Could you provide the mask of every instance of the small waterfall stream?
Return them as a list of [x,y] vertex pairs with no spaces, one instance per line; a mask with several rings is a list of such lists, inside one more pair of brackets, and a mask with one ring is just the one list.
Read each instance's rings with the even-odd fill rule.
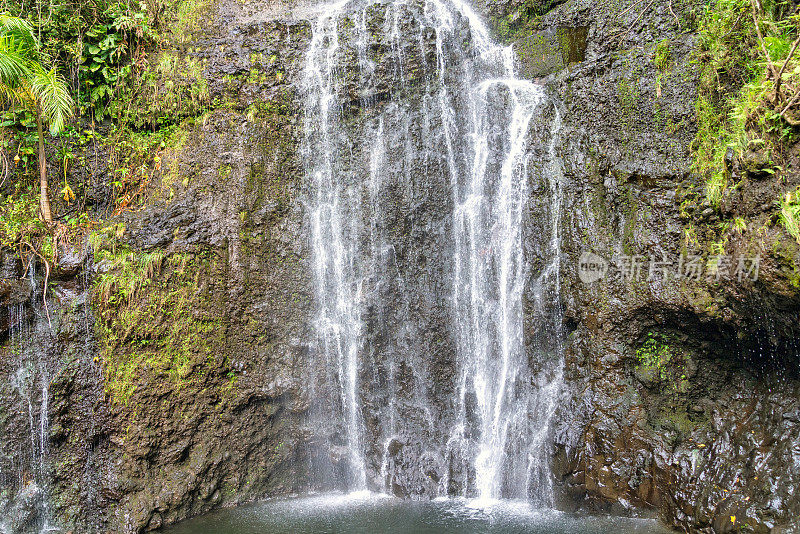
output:
[[551,498],[547,451],[549,428],[561,381],[559,289],[561,174],[556,153],[559,113],[541,86],[514,77],[513,50],[493,44],[485,26],[466,3],[456,0],[349,0],[326,6],[314,24],[304,75],[305,114],[303,155],[308,181],[308,212],[317,309],[314,323],[327,386],[315,386],[319,411],[316,428],[325,427],[339,486],[351,490],[375,489],[401,495],[463,495],[482,499],[531,498],[546,506]]
[[36,509],[36,528],[39,533],[52,531],[49,497],[50,471],[48,454],[49,425],[50,381],[53,371],[48,352],[37,340],[46,339],[52,335],[46,313],[35,303],[40,294],[33,261],[29,268],[33,313],[39,315],[41,320],[31,322],[28,316],[27,303],[20,303],[9,308],[9,346],[13,359],[10,363],[9,385],[17,401],[14,409],[21,425],[15,429],[14,439],[3,445],[12,449],[0,451],[14,459],[16,473],[0,473],[0,480],[3,487],[16,488],[18,499],[24,502],[26,506]]
[[360,403],[358,399],[358,379],[357,372],[360,336],[362,327],[361,310],[359,304],[364,278],[357,263],[358,245],[358,220],[349,211],[358,201],[355,189],[339,181],[336,165],[335,129],[336,98],[333,92],[336,79],[333,59],[338,51],[338,34],[333,17],[323,17],[317,24],[311,46],[306,83],[314,89],[310,92],[305,131],[317,133],[314,138],[309,137],[305,155],[313,183],[311,222],[312,247],[315,253],[315,279],[319,308],[316,326],[332,377],[338,384],[340,409],[346,425],[347,453],[352,479],[347,486],[357,489],[366,489],[366,471],[363,455]]

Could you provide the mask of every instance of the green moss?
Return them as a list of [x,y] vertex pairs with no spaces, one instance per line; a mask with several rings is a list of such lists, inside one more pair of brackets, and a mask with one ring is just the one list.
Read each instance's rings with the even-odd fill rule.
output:
[[165,200],[170,201],[175,194],[173,187],[178,181],[187,185],[189,176],[187,175],[182,176],[179,166],[180,155],[187,144],[191,133],[196,123],[201,122],[206,115],[204,115],[196,119],[186,119],[179,125],[171,128],[169,137],[165,139],[161,146],[161,152],[163,156],[162,173],[160,184],[161,188],[160,193]]
[[697,249],[700,245],[699,240],[696,229],[693,224],[689,223],[683,230],[682,255],[688,255],[690,251]]
[[267,74],[254,67],[250,69],[250,70],[246,79],[246,83],[255,84],[265,84],[267,81]]
[[635,85],[628,78],[620,78],[617,89],[617,96],[620,107],[620,115],[625,126],[630,127],[629,123],[634,113],[636,104],[639,97],[638,91]]
[[681,438],[688,436],[700,425],[691,420],[685,409],[676,409],[670,408],[661,412],[655,422],[656,426],[662,431],[664,430],[677,432]]
[[229,164],[224,164],[219,167],[218,172],[218,176],[220,180],[221,181],[225,181],[228,177],[232,171],[232,166]]
[[649,370],[655,370],[660,378],[663,380],[667,378],[667,367],[672,361],[673,357],[673,353],[669,346],[665,341],[663,337],[650,333],[645,342],[636,352],[637,359],[640,366]]
[[280,120],[290,116],[293,112],[290,97],[285,93],[281,93],[271,100],[265,101],[259,101],[249,105],[246,112],[249,120],[273,118]]
[[772,242],[771,251],[771,255],[777,262],[780,267],[780,273],[784,275],[791,286],[795,288],[800,288],[800,265],[796,262],[798,248],[794,242],[777,239]]
[[779,218],[786,231],[793,237],[798,244],[800,244],[800,187],[792,192],[787,192],[780,201],[781,212]]
[[212,3],[208,0],[179,0],[171,4],[170,9],[174,21],[171,27],[171,38],[179,43],[186,43],[192,40],[194,34],[200,31],[202,18]]
[[654,53],[654,63],[657,68],[662,71],[667,70],[670,65],[672,60],[672,56],[669,39],[664,39],[656,45]]
[[207,254],[178,254],[167,257],[160,251],[144,253],[119,248],[116,254],[108,254],[104,260],[111,263],[110,270],[97,278],[93,292],[93,303],[97,319],[96,328],[100,356],[106,377],[106,390],[115,402],[127,403],[138,383],[148,376],[168,379],[177,390],[204,375],[207,365],[214,367],[224,362],[224,322],[199,281],[208,277],[212,258]]
[[5,247],[15,249],[27,243],[42,243],[47,229],[38,217],[39,205],[39,194],[31,187],[26,187],[20,183],[16,188],[15,194],[0,198],[0,244]]
[[524,0],[513,4],[511,10],[504,16],[490,17],[490,24],[493,30],[500,40],[507,44],[528,36],[539,28],[541,16],[560,3],[560,0]]
[[687,393],[689,386],[689,382],[686,375],[687,356],[678,348],[674,345],[674,339],[667,335],[649,332],[645,341],[636,351],[637,369],[637,374],[651,382],[657,383],[666,386],[667,391],[674,395]]

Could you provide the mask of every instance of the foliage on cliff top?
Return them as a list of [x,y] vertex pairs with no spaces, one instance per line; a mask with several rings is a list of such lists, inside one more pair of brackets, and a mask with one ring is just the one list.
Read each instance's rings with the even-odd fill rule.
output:
[[172,41],[185,42],[198,27],[199,17],[209,3],[205,0],[67,0],[58,3],[44,2],[27,2],[20,0],[1,0],[0,10],[25,18],[33,25],[42,43],[42,52],[69,73],[68,79],[72,93],[78,97],[82,114],[98,120],[112,115],[115,110],[110,109],[125,89],[125,85],[146,67],[149,53],[158,47]]
[[[144,199],[144,191],[160,167],[160,153],[169,142],[175,125],[202,112],[208,100],[208,91],[199,62],[180,56],[153,52],[168,43],[184,43],[199,26],[199,17],[208,4],[207,0],[87,0],[52,3],[0,0],[0,11],[26,18],[41,45],[41,57],[64,73],[69,91],[77,104],[78,115],[59,136],[48,136],[46,149],[50,181],[60,185],[50,188],[56,225],[39,225],[38,215],[29,202],[36,178],[37,146],[35,117],[15,102],[0,114],[0,192],[3,223],[0,229],[2,244],[51,261],[56,241],[91,231],[95,220],[134,206]],[[102,174],[104,184],[91,183],[92,176]],[[75,183],[73,176],[84,176],[84,183]],[[86,200],[90,192],[99,198]]]
[[783,158],[782,151],[788,142],[797,139],[796,126],[800,123],[800,60],[796,51],[799,17],[793,4],[780,0],[761,3],[757,0],[720,0],[708,6],[700,25],[701,54],[699,60],[701,67],[701,81],[697,106],[698,132],[694,147],[694,170],[707,178],[706,191],[707,201],[718,207],[726,193],[739,185],[730,183],[729,171],[726,167],[726,155],[730,151],[738,157],[748,148],[756,148],[768,155],[762,172],[775,174]]

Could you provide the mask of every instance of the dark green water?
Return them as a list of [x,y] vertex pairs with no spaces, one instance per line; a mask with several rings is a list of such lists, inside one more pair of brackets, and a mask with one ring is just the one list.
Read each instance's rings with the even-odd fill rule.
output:
[[524,503],[500,503],[479,507],[462,500],[430,501],[410,501],[383,497],[359,495],[328,495],[291,499],[272,500],[233,509],[222,510],[186,522],[167,530],[165,534],[419,534],[625,534],[668,533],[653,520],[576,516],[548,510],[534,510]]

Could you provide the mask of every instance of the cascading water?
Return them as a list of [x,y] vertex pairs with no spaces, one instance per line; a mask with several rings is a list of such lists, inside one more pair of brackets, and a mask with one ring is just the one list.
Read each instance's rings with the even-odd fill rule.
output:
[[[0,458],[10,459],[17,473],[0,473],[0,487],[14,488],[19,505],[36,511],[33,527],[42,533],[51,531],[48,496],[50,476],[48,459],[50,382],[52,369],[48,352],[35,340],[47,338],[51,334],[46,312],[38,307],[35,300],[38,294],[33,261],[29,266],[30,281],[33,298],[29,303],[19,303],[9,309],[9,319],[8,344],[11,357],[8,362],[8,385],[17,401],[16,409],[12,413],[18,417],[19,423],[0,449]],[[40,321],[29,321],[31,313],[42,316]]]
[[[560,254],[557,231],[560,200],[560,173],[552,154],[555,144],[551,144],[545,169],[552,201],[550,226],[553,236],[545,252],[550,261],[543,272],[530,282],[523,239],[523,226],[529,194],[530,122],[546,97],[539,87],[513,79],[483,81],[476,90],[473,112],[473,164],[465,183],[456,185],[454,301],[461,368],[459,383],[459,419],[450,445],[458,444],[460,456],[475,466],[475,493],[481,500],[535,497],[546,502],[550,492],[538,472],[532,485],[531,473],[540,470],[544,453],[542,445],[553,412],[560,379],[560,372],[553,373],[549,365],[542,376],[533,375],[529,359],[545,357],[558,365],[558,355],[543,355],[536,343],[526,350],[523,315],[523,302],[526,291],[541,310],[555,311],[542,300],[556,299]],[[477,418],[470,422],[470,410],[477,412]],[[535,319],[545,321],[552,319],[543,314]]]
[[344,461],[339,485],[351,490],[371,488],[402,495],[467,495],[485,499],[534,497],[546,505],[551,492],[547,464],[547,437],[561,378],[558,304],[560,172],[556,155],[558,112],[541,86],[515,78],[512,49],[494,45],[485,26],[467,5],[457,0],[353,0],[325,6],[313,29],[304,75],[305,114],[303,155],[309,186],[308,207],[317,309],[315,324],[327,387],[316,391],[332,456]]
[[[338,103],[334,94],[335,71],[332,59],[338,51],[338,36],[334,18],[323,17],[315,29],[307,71],[307,83],[313,88],[310,94],[305,129],[309,137],[305,155],[313,184],[311,223],[312,246],[315,253],[315,279],[319,309],[316,326],[333,380],[338,383],[340,410],[346,426],[346,448],[352,479],[347,486],[359,489],[366,489],[366,470],[362,447],[361,415],[358,394],[358,355],[360,350],[361,314],[359,303],[364,278],[357,263],[358,245],[357,222],[348,211],[358,201],[354,197],[358,190],[338,181],[334,124]],[[324,54],[324,58],[318,58],[317,54]]]

